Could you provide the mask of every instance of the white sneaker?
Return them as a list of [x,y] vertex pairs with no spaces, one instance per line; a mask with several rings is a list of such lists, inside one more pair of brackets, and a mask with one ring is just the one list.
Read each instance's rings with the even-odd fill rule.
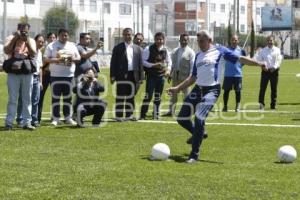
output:
[[186,162],[186,163],[191,164],[198,162],[197,161],[197,160],[193,158],[189,158]]
[[72,119],[70,118],[68,119],[66,119],[65,122],[67,124],[73,125],[74,126],[78,124]]
[[57,126],[59,122],[57,120],[54,120],[50,123],[52,124],[50,125]]

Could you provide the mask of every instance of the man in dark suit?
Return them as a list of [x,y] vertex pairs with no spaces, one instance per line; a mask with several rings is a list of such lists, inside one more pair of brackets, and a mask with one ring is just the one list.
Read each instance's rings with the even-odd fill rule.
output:
[[[137,121],[133,114],[135,107],[134,98],[143,79],[144,79],[141,48],[132,42],[132,28],[125,28],[123,31],[123,38],[124,42],[120,43],[113,48],[110,66],[110,80],[112,85],[116,81],[116,92],[115,119],[120,122],[126,120]],[[125,119],[123,119],[123,112],[125,106]]]

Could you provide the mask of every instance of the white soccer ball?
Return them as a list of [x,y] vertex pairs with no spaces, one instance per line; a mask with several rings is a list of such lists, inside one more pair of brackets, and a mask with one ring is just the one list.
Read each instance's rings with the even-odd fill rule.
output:
[[153,159],[156,160],[167,160],[170,155],[170,150],[169,146],[163,143],[159,143],[155,144],[152,148],[152,150],[151,154]]
[[297,155],[297,153],[294,147],[290,145],[285,145],[281,147],[280,147],[278,151],[278,157],[281,163],[282,162],[287,163],[292,163],[295,159],[296,161]]
[[296,77],[299,78],[300,78],[300,73],[296,74]]

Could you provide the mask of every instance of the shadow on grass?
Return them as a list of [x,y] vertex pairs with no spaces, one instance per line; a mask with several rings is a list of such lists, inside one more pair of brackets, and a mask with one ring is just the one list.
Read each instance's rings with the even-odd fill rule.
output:
[[[183,154],[185,155],[171,155],[168,160],[172,160],[178,163],[185,163],[189,155],[187,154]],[[217,165],[225,164],[223,162],[215,161],[200,159],[199,162],[200,164],[200,162],[212,164],[219,164]],[[161,160],[154,160],[150,157],[152,156],[144,156],[143,154],[142,159],[154,162],[161,162]]]
[[290,163],[285,162],[275,161],[274,164],[281,164],[286,165],[293,164],[293,162],[288,162]]
[[300,117],[299,119],[292,119],[292,121],[300,121]]
[[300,105],[300,103],[278,103],[278,105]]

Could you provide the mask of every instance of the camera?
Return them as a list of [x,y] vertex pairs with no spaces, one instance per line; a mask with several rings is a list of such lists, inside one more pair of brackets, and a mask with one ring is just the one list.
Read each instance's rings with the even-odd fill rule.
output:
[[19,34],[23,37],[27,37],[28,36],[28,32],[24,31],[23,31]]

